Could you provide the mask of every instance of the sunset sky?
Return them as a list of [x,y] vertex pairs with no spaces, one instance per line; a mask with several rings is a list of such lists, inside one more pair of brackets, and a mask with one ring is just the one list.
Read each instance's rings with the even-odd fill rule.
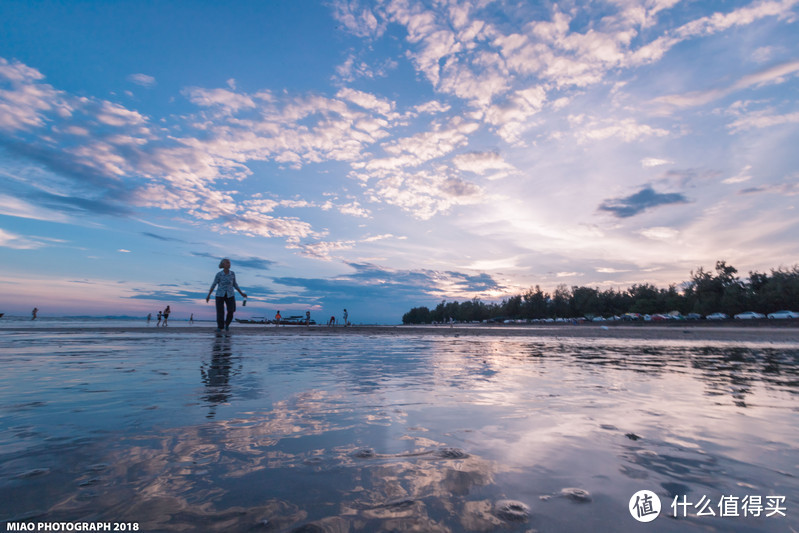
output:
[[429,0],[180,2],[5,1],[0,11],[0,312],[27,315],[35,305],[43,315],[145,315],[171,304],[175,319],[213,317],[205,298],[221,257],[230,257],[240,284],[252,299],[237,317],[303,314],[309,309],[319,322],[347,308],[354,323],[397,323],[410,307],[476,297],[491,302],[538,285],[548,292],[560,284],[622,289],[645,281],[662,287],[687,280],[691,271],[724,260],[746,273],[799,264],[799,0],[690,2],[674,0],[567,2]]

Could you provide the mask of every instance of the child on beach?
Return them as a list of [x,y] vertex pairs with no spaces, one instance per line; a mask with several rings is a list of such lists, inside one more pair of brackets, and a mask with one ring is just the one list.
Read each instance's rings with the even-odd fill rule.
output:
[[160,311],[158,311],[157,318],[157,322],[156,327],[158,327],[161,325],[162,317],[162,312]]
[[[238,286],[234,272],[230,270],[231,264],[230,260],[226,258],[221,260],[219,266],[222,270],[217,273],[206,298],[206,302],[210,301],[211,292],[216,288],[217,333],[224,331],[229,331],[229,326],[232,321],[236,306],[234,289],[238,291],[245,300],[247,296]],[[227,312],[225,315],[225,308]]]
[[275,316],[275,321],[276,327],[279,327],[280,323],[282,317],[279,310],[278,310]]

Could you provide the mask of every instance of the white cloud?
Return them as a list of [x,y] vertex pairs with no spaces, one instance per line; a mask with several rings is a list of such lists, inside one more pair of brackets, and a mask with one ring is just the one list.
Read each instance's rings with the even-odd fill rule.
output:
[[415,173],[394,172],[388,173],[386,177],[379,179],[373,187],[367,189],[367,193],[373,201],[383,202],[400,207],[420,220],[428,220],[437,214],[447,212],[451,207],[459,205],[472,205],[482,202],[484,197],[483,189],[472,183],[456,177],[443,175],[435,172],[423,170]]
[[0,214],[10,216],[40,220],[55,222],[67,222],[71,219],[62,213],[35,205],[18,198],[3,194],[0,194]]
[[375,96],[364,92],[348,88],[344,88],[338,92],[337,97],[347,100],[367,110],[376,112],[382,115],[387,116],[394,115],[393,111],[395,106],[393,102]]
[[368,218],[372,215],[369,210],[362,207],[357,200],[349,203],[338,206],[338,210],[343,214],[357,217]]
[[601,267],[596,269],[596,272],[601,273],[605,273],[609,274],[616,273],[623,273],[631,271],[627,269],[618,269],[610,267]]
[[140,73],[135,73],[137,74],[132,74],[127,77],[128,81],[133,83],[147,88],[152,87],[156,85],[156,79],[152,76]]
[[737,119],[728,125],[728,128],[734,133],[746,130],[767,128],[777,126],[789,124],[799,124],[799,112],[788,113],[784,114],[777,114],[770,110],[763,110],[745,115]]
[[722,181],[722,183],[729,184],[736,184],[748,181],[752,178],[751,174],[752,166],[747,164],[736,176],[733,176]]
[[506,172],[515,170],[515,168],[504,160],[501,155],[496,152],[471,152],[458,155],[453,158],[453,163],[455,167],[462,171],[468,171],[480,175],[484,175],[489,172],[498,171],[502,171]]
[[325,261],[331,261],[335,258],[331,254],[335,252],[352,249],[357,244],[353,241],[337,241],[333,242],[320,242],[304,244],[292,244],[287,247],[291,249],[298,249],[302,255]]
[[671,164],[672,162],[668,160],[657,158],[645,158],[641,161],[642,167],[647,168]]
[[644,229],[639,232],[642,236],[652,240],[663,241],[672,241],[680,235],[679,231],[673,228],[667,227],[653,227]]
[[347,30],[358,37],[371,38],[376,38],[385,30],[384,25],[379,22],[373,12],[367,7],[363,7],[358,0],[338,0],[333,3],[333,15]]
[[656,98],[654,102],[668,105],[677,108],[683,108],[701,106],[722,98],[737,91],[753,87],[784,83],[789,77],[796,76],[799,71],[799,61],[791,61],[751,74],[742,77],[727,87],[708,90],[691,92],[684,94],[668,95]]
[[252,109],[256,107],[256,102],[251,96],[226,89],[206,89],[197,87],[193,87],[185,90],[184,92],[188,99],[197,106],[208,107],[216,106],[235,113],[243,109]]
[[631,142],[648,137],[666,137],[670,133],[666,130],[652,127],[644,124],[639,124],[635,119],[630,118],[614,121],[607,120],[600,122],[592,122],[588,124],[581,130],[576,133],[579,142],[596,141],[605,140],[611,138],[618,138],[626,142]]
[[[64,116],[70,115],[72,111],[71,107],[66,101],[64,93],[55,89],[51,85],[39,82],[45,77],[38,71],[18,62],[9,63],[5,58],[0,58],[0,130],[12,133],[21,130],[28,130],[44,126],[47,112],[53,111]],[[6,84],[10,85],[10,90],[1,88]]]
[[40,241],[28,238],[14,233],[8,232],[0,228],[0,247],[23,250],[27,250],[40,248],[45,245]]

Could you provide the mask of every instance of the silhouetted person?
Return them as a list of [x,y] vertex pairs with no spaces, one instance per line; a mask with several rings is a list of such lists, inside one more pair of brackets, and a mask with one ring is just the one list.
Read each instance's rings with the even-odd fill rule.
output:
[[349,322],[348,321],[348,313],[346,307],[343,312],[343,319],[344,327],[347,327]]
[[163,322],[162,326],[165,327],[168,325],[168,318],[171,311],[169,304],[165,309],[163,313]]
[[[219,266],[222,270],[217,273],[212,284],[206,299],[207,303],[210,299],[211,294],[216,287],[217,332],[228,331],[236,308],[235,295],[234,289],[238,291],[244,299],[247,297],[238,286],[234,272],[230,270],[231,264],[230,260],[226,258],[221,260]],[[225,308],[227,312],[225,315]]]
[[156,327],[159,327],[161,323],[162,319],[162,312],[160,311],[158,311],[157,318],[157,322]]
[[36,320],[37,319],[38,309],[39,308],[35,307],[34,308],[32,311],[32,320]]

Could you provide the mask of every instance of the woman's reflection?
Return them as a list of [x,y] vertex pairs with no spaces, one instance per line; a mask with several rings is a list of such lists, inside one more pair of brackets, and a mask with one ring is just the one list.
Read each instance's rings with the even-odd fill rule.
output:
[[210,409],[207,418],[214,418],[216,413],[216,407],[221,404],[227,403],[231,395],[231,388],[230,383],[232,360],[231,338],[227,336],[217,336],[213,342],[210,365],[205,362],[201,364],[202,381],[207,386],[207,393],[201,398],[208,402]]

